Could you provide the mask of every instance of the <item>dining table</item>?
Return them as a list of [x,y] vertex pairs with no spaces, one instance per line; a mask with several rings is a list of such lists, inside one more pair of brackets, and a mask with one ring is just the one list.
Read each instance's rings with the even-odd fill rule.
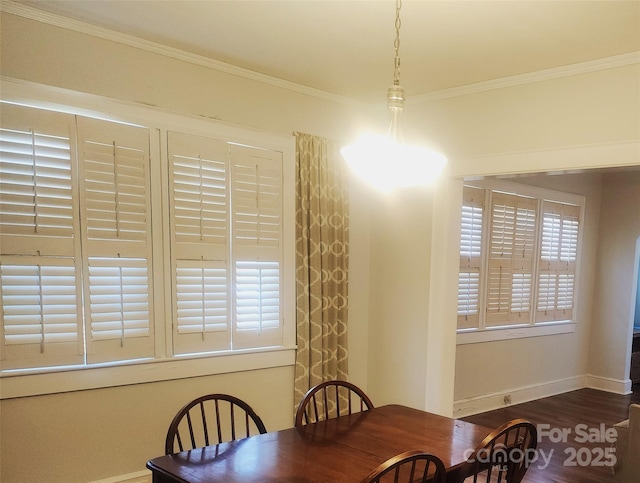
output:
[[459,420],[400,405],[392,404],[301,426],[257,435],[246,438],[153,458],[146,463],[153,476],[153,483],[275,482],[301,483],[330,482],[359,482],[381,463],[395,455],[410,450],[419,450],[434,454],[442,460],[447,471],[447,482],[462,481],[462,468],[469,453],[478,446],[493,429]]

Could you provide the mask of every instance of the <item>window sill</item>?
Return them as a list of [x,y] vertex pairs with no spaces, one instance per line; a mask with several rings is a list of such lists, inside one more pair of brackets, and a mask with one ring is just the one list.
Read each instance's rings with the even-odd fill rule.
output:
[[132,363],[125,365],[108,365],[97,367],[66,368],[49,372],[27,373],[4,373],[0,379],[0,399],[6,399],[127,385],[203,376],[295,365],[295,346],[266,351],[256,351],[228,354],[212,354],[211,356],[194,358],[175,358],[163,360],[157,359]]
[[514,326],[484,329],[474,329],[463,331],[458,331],[456,341],[458,345],[496,341],[541,336],[553,335],[571,333],[575,332],[576,322],[567,321],[524,326]]

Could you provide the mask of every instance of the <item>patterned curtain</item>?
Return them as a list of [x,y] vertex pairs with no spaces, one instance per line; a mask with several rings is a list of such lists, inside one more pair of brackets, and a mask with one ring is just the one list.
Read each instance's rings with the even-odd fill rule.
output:
[[307,134],[295,133],[296,139],[297,194],[296,209],[296,279],[297,309],[297,354],[295,373],[295,407],[309,388],[325,380],[338,379],[347,380],[347,344],[349,225],[347,191],[345,185],[344,164],[334,143],[328,140]]

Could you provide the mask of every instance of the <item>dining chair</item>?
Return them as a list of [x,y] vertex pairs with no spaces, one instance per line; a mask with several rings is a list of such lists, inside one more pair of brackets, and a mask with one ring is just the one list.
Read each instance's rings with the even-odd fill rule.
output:
[[463,470],[465,483],[489,482],[494,483],[520,483],[524,476],[530,464],[536,457],[535,451],[537,444],[537,430],[533,424],[523,419],[514,419],[498,427],[487,436],[466,460]]
[[392,481],[395,483],[411,483],[416,482],[427,483],[445,483],[446,479],[446,471],[443,463],[437,456],[418,450],[413,450],[402,453],[390,458],[381,464],[362,480],[361,483],[383,483]]
[[308,390],[298,406],[295,417],[295,427],[300,427],[310,423],[329,419],[340,416],[372,409],[374,405],[366,394],[357,386],[346,381],[332,380],[320,383]]
[[236,397],[225,394],[210,394],[196,398],[180,409],[173,419],[168,429],[165,444],[165,454],[171,454],[185,450],[197,448],[248,437],[253,434],[266,433],[266,429],[264,423],[254,410],[244,401]]

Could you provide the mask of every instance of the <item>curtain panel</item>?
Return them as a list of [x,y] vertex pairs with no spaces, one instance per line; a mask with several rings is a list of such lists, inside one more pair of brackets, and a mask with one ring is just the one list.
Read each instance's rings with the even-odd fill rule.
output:
[[349,255],[349,209],[346,185],[345,166],[334,142],[310,134],[295,133],[297,178],[296,183],[296,276],[297,350],[295,374],[294,407],[299,403],[308,389],[321,382],[334,379],[347,380],[348,259]]

